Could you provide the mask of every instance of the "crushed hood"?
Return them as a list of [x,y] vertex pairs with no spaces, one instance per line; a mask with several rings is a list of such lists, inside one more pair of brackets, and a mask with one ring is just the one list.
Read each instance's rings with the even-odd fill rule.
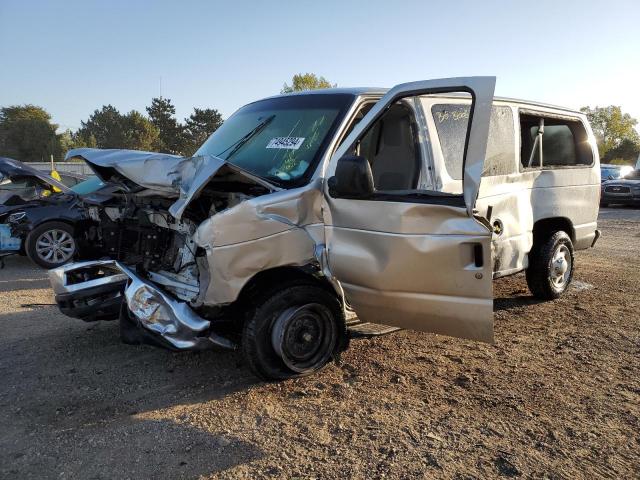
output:
[[129,187],[138,187],[152,190],[170,197],[177,197],[176,202],[168,209],[174,217],[179,219],[190,202],[196,197],[209,181],[217,175],[232,173],[239,175],[245,180],[275,191],[281,189],[268,182],[218,157],[209,155],[203,156],[184,157],[168,154],[133,150],[81,148],[70,150],[64,159],[82,158],[103,182],[123,183]]

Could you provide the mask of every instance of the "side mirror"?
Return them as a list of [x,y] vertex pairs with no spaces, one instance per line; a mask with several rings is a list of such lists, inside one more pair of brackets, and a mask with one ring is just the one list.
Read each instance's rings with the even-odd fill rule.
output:
[[345,155],[338,160],[336,168],[335,175],[328,180],[329,192],[332,197],[341,198],[349,198],[360,199],[370,197],[374,192],[374,184],[373,177],[369,163],[365,157],[353,155]]

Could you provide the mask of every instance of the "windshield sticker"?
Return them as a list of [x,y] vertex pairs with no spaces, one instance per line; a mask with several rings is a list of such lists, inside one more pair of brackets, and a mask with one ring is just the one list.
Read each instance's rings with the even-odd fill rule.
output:
[[300,148],[306,137],[275,137],[270,140],[266,147],[268,149],[279,149],[296,150]]

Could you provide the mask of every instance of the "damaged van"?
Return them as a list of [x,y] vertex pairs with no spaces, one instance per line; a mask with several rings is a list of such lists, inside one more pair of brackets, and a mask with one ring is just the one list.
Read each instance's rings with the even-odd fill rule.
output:
[[347,318],[356,315],[360,321],[493,342],[492,278],[525,271],[533,295],[550,300],[562,294],[571,282],[575,250],[592,246],[598,237],[596,226],[600,188],[599,163],[594,137],[583,114],[567,109],[494,97],[495,77],[471,77],[412,82],[389,89],[331,89],[282,95],[254,102],[239,109],[189,158],[163,154],[117,150],[77,149],[66,156],[83,158],[103,181],[121,187],[111,201],[91,208],[90,215],[99,225],[103,257],[50,270],[51,283],[62,313],[85,320],[119,319],[122,339],[128,343],[149,343],[175,350],[199,350],[215,346],[241,349],[252,371],[263,379],[283,379],[318,371],[348,345]]

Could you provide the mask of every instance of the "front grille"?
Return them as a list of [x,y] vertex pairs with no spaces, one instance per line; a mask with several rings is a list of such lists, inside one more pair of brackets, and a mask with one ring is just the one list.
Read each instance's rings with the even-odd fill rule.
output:
[[607,186],[605,189],[606,194],[607,193],[622,194],[627,194],[631,192],[630,187],[622,186]]

